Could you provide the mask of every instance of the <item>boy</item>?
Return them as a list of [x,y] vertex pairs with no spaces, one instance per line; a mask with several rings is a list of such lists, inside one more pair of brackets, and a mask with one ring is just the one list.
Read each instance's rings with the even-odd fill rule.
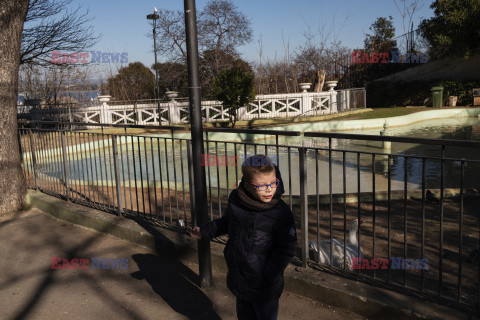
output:
[[283,273],[289,262],[296,252],[297,241],[295,224],[291,210],[280,197],[284,192],[283,182],[279,171],[269,158],[263,155],[255,155],[246,159],[242,166],[243,177],[239,186],[231,192],[224,216],[192,230],[191,236],[197,239],[205,238],[211,239],[227,233],[229,237],[224,250],[224,255],[228,266],[227,285],[237,299],[236,306],[238,319],[243,320],[262,319],[277,319],[279,299],[282,293],[284,284]]

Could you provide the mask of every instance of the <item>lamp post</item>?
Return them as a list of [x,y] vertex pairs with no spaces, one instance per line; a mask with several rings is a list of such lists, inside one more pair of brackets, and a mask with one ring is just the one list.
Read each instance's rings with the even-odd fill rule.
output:
[[159,96],[160,90],[159,92],[158,75],[157,57],[156,44],[156,20],[159,19],[159,15],[157,14],[157,10],[154,6],[154,13],[152,14],[147,15],[147,19],[149,20],[153,20],[153,35],[154,45],[155,67],[155,87],[154,92],[155,92],[154,96],[156,101],[157,101],[158,113],[158,124],[161,125],[161,113],[159,100]]
[[[195,0],[184,0],[185,23],[187,52],[187,62],[189,81],[189,105],[191,120],[192,157],[194,205],[193,212],[198,226],[208,221],[208,215],[205,168],[201,163],[202,156],[205,152],[204,148],[201,106],[201,99],[199,75],[198,49]],[[198,242],[198,256],[199,266],[200,286],[204,288],[212,286],[212,274],[210,248],[210,243],[208,239],[200,239]]]

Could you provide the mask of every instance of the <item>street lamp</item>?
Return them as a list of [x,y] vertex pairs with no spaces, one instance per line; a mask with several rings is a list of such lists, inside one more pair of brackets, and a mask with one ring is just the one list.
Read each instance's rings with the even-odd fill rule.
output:
[[157,13],[157,9],[158,8],[154,7],[154,13],[152,14],[147,15],[147,19],[149,20],[153,20],[153,35],[154,45],[155,67],[155,87],[154,91],[155,93],[154,95],[157,102],[158,110],[158,124],[161,125],[161,113],[159,100],[159,96],[160,90],[159,92],[158,75],[157,57],[156,44],[156,20],[159,19],[159,15]]

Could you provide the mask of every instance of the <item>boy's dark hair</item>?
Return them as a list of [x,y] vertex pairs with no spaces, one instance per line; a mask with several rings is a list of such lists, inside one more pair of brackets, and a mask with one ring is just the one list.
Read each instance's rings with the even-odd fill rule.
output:
[[242,172],[245,182],[251,183],[253,176],[259,173],[264,173],[275,172],[275,167],[273,161],[268,157],[264,155],[254,155],[247,158],[242,165]]

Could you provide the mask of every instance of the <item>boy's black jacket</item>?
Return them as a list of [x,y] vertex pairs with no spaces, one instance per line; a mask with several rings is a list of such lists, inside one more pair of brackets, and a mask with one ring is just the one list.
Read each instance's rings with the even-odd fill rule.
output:
[[[280,297],[284,286],[283,273],[291,258],[296,254],[297,242],[295,225],[292,213],[290,209],[283,200],[270,210],[261,212],[255,212],[247,209],[243,206],[238,194],[238,189],[234,189],[230,194],[227,208],[223,217],[205,224],[201,228],[202,237],[209,239],[225,234],[229,236],[224,252],[228,268],[227,285],[237,298],[254,301],[275,299]],[[280,173],[276,167],[277,178],[281,181],[277,188],[275,196],[283,194],[284,188]]]

